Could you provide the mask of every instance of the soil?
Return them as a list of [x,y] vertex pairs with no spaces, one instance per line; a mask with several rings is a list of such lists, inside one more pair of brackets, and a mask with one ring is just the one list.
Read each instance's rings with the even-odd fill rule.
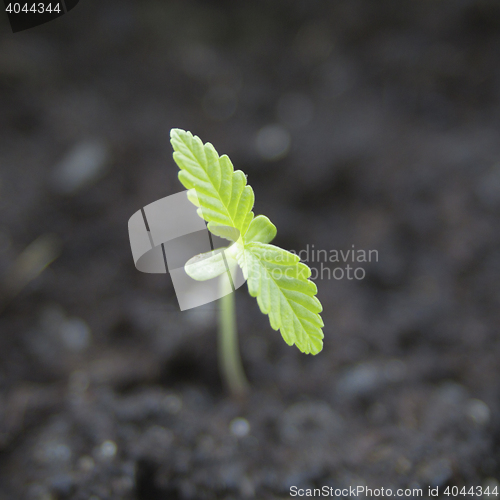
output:
[[[436,487],[443,498],[446,486],[499,488],[500,224],[500,5],[494,0],[391,1],[351,0],[199,1],[109,0],[81,3],[68,14],[48,24],[12,35],[4,15],[0,43],[0,264],[2,299],[0,322],[0,499],[58,500],[263,499],[290,498],[290,488],[423,488]],[[377,250],[371,262],[350,263],[363,269],[364,279],[337,279],[327,274],[347,264],[309,258],[324,311],[324,350],[309,357],[286,345],[243,286],[236,296],[242,358],[253,390],[245,402],[232,399],[217,374],[216,303],[180,313],[170,276],[138,273],[133,264],[127,232],[128,217],[145,205],[181,190],[168,138],[171,127],[184,128],[211,142],[245,172],[256,194],[255,212],[267,214],[279,229],[276,244],[292,250]]]

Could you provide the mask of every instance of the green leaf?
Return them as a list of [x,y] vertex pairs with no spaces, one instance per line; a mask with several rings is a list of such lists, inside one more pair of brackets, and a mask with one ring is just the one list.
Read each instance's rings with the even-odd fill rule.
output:
[[208,252],[197,255],[188,260],[185,265],[184,268],[187,274],[193,279],[199,281],[205,281],[219,276],[228,270],[222,254],[223,249],[218,249],[213,251]]
[[268,243],[274,239],[276,235],[277,231],[275,226],[266,216],[260,215],[252,220],[245,236],[245,241],[248,242],[252,241],[256,241],[264,243]]
[[289,345],[295,344],[301,351],[307,354],[316,354],[322,350],[323,342],[322,328],[324,324],[319,314],[322,310],[322,306],[316,297],[317,289],[315,284],[308,279],[311,274],[309,267],[299,261],[299,257],[276,246],[257,242],[251,242],[238,249],[237,259],[247,281],[250,295],[257,298],[258,304],[262,313],[269,315],[271,327],[276,330],[280,330],[284,340]]
[[[236,259],[243,271],[250,294],[256,298],[261,311],[269,316],[271,327],[280,331],[286,343],[290,345],[295,344],[302,352],[316,354],[321,351],[323,345],[322,320],[319,314],[323,308],[316,297],[317,287],[309,278],[312,271],[295,255],[268,243],[276,237],[276,228],[267,217],[260,215],[254,218],[253,212],[254,196],[252,188],[246,184],[246,175],[239,170],[235,171],[231,162],[225,154],[221,158],[210,143],[203,144],[198,137],[179,129],[172,129],[171,140],[174,150],[174,159],[180,168],[179,179],[188,190],[188,197],[198,208],[199,215],[208,222],[208,228],[214,234],[234,242],[224,253],[228,259]],[[220,253],[210,252],[200,257],[191,259],[186,265],[186,272],[195,279],[202,280],[210,279],[223,273],[226,268]]]
[[220,157],[214,147],[209,143],[203,144],[199,137],[193,135],[189,132],[178,129],[171,129],[171,142],[175,152],[173,156],[175,161],[180,168],[179,177],[180,182],[189,190],[188,197],[198,207],[198,214],[207,222],[235,228],[244,236],[254,216],[252,210],[254,203],[254,194],[252,188],[246,184],[246,175],[240,170],[235,171],[229,158],[225,155]]
[[226,272],[230,272],[231,268],[237,265],[237,261],[230,252],[228,248],[220,248],[209,252],[198,254],[187,261],[184,268],[189,277],[197,281],[206,281],[217,277]]
[[240,237],[240,232],[235,228],[227,226],[216,224],[211,221],[208,225],[210,232],[216,236],[218,236],[233,242],[237,242]]

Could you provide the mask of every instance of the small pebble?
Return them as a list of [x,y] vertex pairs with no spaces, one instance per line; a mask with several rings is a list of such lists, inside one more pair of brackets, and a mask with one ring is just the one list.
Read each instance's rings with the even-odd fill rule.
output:
[[437,388],[435,395],[437,399],[440,403],[451,405],[458,405],[462,404],[466,396],[466,389],[461,385],[457,383],[453,382],[446,382]]
[[89,472],[93,470],[95,466],[95,462],[94,461],[90,456],[86,455],[83,455],[78,461],[78,468],[83,471],[85,472]]
[[56,462],[61,463],[68,462],[71,457],[71,449],[66,444],[54,441],[50,441],[42,445],[36,452],[36,458],[39,462],[46,463],[52,463]]
[[348,369],[340,378],[337,384],[337,389],[340,394],[348,396],[361,396],[373,391],[379,387],[382,381],[381,378],[382,374],[380,368],[372,364],[367,363],[363,363]]
[[230,432],[235,436],[240,438],[248,435],[250,431],[250,425],[248,421],[241,417],[239,417],[232,420],[230,424]]
[[99,456],[104,459],[110,459],[114,457],[116,455],[117,451],[117,447],[116,443],[110,440],[108,440],[103,442],[99,448]]
[[81,352],[87,349],[89,346],[91,338],[91,333],[90,328],[85,321],[79,318],[70,318],[64,321],[60,327],[60,333],[62,341],[67,349],[73,352]]
[[487,404],[482,401],[478,399],[472,399],[467,402],[466,409],[466,413],[469,418],[477,424],[483,426],[487,424],[490,420],[490,416],[491,412]]
[[258,153],[263,160],[272,161],[280,159],[286,156],[289,151],[291,144],[291,137],[288,131],[280,125],[268,125],[259,130],[256,137],[256,148]]
[[109,161],[109,152],[106,144],[98,140],[78,143],[62,160],[54,169],[52,177],[52,184],[54,189],[58,192],[62,194],[70,195],[91,184],[102,176]]

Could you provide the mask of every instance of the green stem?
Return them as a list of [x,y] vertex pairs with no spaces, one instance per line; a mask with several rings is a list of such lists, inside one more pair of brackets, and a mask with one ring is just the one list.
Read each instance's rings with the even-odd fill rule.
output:
[[220,278],[223,296],[220,300],[218,342],[218,355],[220,372],[223,379],[233,395],[239,397],[243,396],[248,392],[249,386],[242,364],[238,343],[235,304],[235,294],[231,285],[225,274]]

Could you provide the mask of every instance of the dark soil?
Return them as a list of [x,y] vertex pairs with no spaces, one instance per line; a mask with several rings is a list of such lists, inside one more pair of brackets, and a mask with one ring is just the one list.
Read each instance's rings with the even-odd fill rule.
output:
[[[224,1],[82,0],[75,10],[52,23],[13,35],[3,15],[0,39],[0,263],[2,298],[0,349],[0,499],[58,500],[290,498],[290,486],[305,488],[367,486],[374,488],[419,488],[455,486],[499,486],[500,292],[500,3],[492,0],[393,1],[351,0]],[[255,212],[267,214],[278,228],[277,244],[289,249],[377,249],[379,260],[361,264],[367,275],[361,280],[316,278],[324,313],[325,350],[314,358],[286,345],[242,287],[236,295],[243,361],[253,388],[247,401],[231,400],[218,375],[216,354],[216,303],[180,313],[169,275],[142,274],[134,268],[128,239],[127,218],[146,204],[181,190],[168,138],[172,126],[190,130],[230,157],[246,174],[256,194]],[[34,258],[56,260],[34,280],[26,269],[26,247]],[[70,176],[78,154],[83,160],[84,180]],[[23,278],[27,286],[13,288]]]

